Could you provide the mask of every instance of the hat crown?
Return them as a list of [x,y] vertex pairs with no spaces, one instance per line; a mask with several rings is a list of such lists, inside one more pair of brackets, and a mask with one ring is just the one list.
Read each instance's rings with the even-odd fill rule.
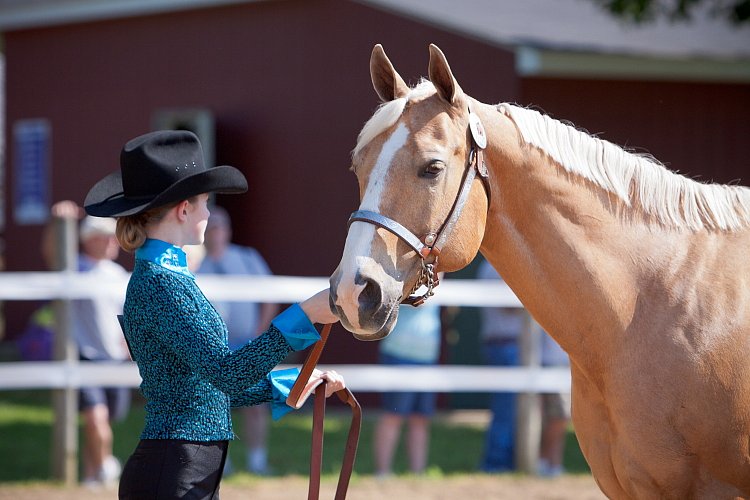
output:
[[120,170],[108,175],[96,183],[88,192],[84,204],[87,214],[99,217],[122,217],[139,214],[144,211],[188,199],[202,193],[239,193],[247,191],[247,180],[238,169],[226,165],[208,168],[205,164],[202,148],[196,135],[188,131],[172,131],[151,132],[127,142],[120,154]]
[[181,180],[206,170],[202,148],[197,136],[193,132],[168,130],[148,133],[130,140],[123,148],[120,157],[123,191],[125,198],[133,199],[154,197],[168,187]]

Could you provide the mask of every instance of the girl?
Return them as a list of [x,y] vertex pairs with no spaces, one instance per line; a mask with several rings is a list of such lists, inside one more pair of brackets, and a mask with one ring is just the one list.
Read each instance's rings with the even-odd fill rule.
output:
[[[226,325],[196,284],[181,246],[202,244],[209,213],[207,204],[210,192],[239,193],[247,190],[247,181],[239,170],[228,166],[205,168],[199,139],[189,131],[157,131],[128,141],[120,155],[120,170],[102,179],[89,191],[84,206],[90,215],[117,218],[117,239],[124,250],[135,253],[135,266],[128,285],[122,321],[125,337],[142,378],[141,390],[146,399],[146,421],[140,442],[124,467],[119,489],[120,499],[172,498],[219,499],[219,486],[229,441],[233,438],[230,407],[271,402],[274,419],[289,411],[284,402],[299,370],[270,371],[293,350],[302,350],[320,338],[312,323],[330,323],[338,320],[329,308],[327,289],[277,315],[267,332],[233,352],[228,347]],[[337,372],[315,372],[309,382],[327,380],[326,397],[345,387],[343,379]]]

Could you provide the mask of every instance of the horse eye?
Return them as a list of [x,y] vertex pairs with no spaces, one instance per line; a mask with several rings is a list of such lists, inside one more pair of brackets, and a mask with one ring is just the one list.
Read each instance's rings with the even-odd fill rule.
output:
[[421,176],[430,178],[434,178],[442,172],[445,166],[443,162],[438,160],[435,160],[428,163],[424,168]]

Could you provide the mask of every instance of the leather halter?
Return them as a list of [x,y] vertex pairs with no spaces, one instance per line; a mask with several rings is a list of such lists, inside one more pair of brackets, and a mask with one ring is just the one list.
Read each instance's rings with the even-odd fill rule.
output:
[[[457,223],[468,198],[474,180],[478,173],[486,193],[489,207],[491,202],[491,191],[489,181],[489,174],[484,159],[484,147],[480,147],[478,140],[486,147],[486,138],[484,130],[478,118],[469,108],[470,122],[479,123],[478,128],[470,125],[470,133],[471,143],[469,155],[461,186],[449,214],[437,232],[431,232],[421,239],[397,221],[376,212],[365,210],[358,210],[352,213],[348,221],[348,226],[357,221],[369,223],[382,228],[394,234],[412,248],[421,259],[420,275],[409,295],[401,302],[417,307],[434,294],[434,289],[439,283],[436,270],[439,256],[451,233]],[[421,296],[413,295],[424,284],[428,290]]]

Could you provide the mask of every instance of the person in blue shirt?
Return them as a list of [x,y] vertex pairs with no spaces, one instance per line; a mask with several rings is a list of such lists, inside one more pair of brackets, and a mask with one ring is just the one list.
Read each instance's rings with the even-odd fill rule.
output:
[[[376,424],[373,441],[376,475],[381,478],[389,477],[393,471],[392,466],[395,453],[398,447],[403,421],[408,422],[408,433],[405,437],[405,446],[408,458],[409,471],[414,474],[423,474],[428,464],[430,437],[430,424],[437,405],[437,394],[433,392],[400,391],[398,392],[383,392],[381,399],[383,412]],[[416,307],[400,307],[397,324],[388,336],[379,341],[379,356],[381,364],[389,366],[426,366],[435,365],[439,360],[441,340],[441,328],[440,307],[430,302]]]
[[[247,190],[247,181],[240,171],[230,166],[206,168],[198,136],[188,131],[159,131],[142,135],[126,143],[120,155],[120,170],[105,177],[91,188],[83,205],[90,216],[117,218],[116,236],[123,250],[135,252],[135,264],[126,292],[122,323],[126,341],[143,380],[140,387],[145,399],[145,426],[136,449],[125,464],[120,481],[119,497],[125,499],[176,498],[217,499],[229,440],[234,437],[230,408],[270,402],[274,419],[289,411],[284,401],[299,372],[294,370],[271,371],[293,350],[302,350],[320,339],[313,323],[331,323],[338,320],[329,308],[327,289],[275,316],[267,332],[236,350],[229,349],[227,328],[221,317],[202,293],[188,267],[183,246],[202,244],[209,214],[208,204],[209,192],[240,193]],[[326,397],[344,388],[343,378],[336,373],[315,371],[310,379],[326,379]]]

